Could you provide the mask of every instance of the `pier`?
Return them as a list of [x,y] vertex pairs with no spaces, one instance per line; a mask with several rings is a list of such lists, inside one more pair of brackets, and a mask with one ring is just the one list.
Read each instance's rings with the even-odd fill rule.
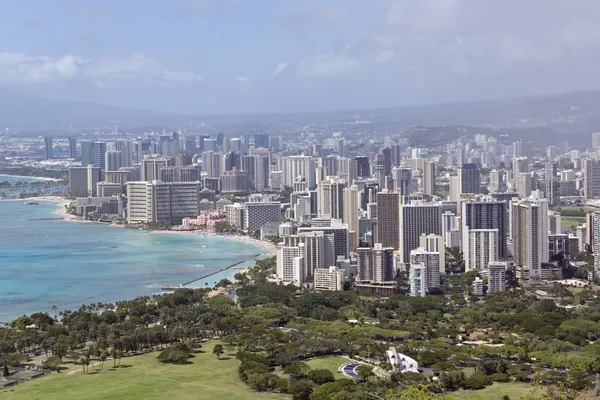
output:
[[193,283],[210,277],[219,273],[233,268],[243,263],[257,258],[263,254],[261,253],[253,255],[252,257],[235,263],[231,265],[218,270],[213,272],[194,279],[184,283],[177,286],[167,285],[163,285],[160,289],[167,291],[173,291],[177,289],[184,288],[188,285]]

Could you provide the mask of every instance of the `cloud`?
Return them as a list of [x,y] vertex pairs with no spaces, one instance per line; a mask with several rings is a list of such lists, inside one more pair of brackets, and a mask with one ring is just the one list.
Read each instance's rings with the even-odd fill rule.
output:
[[287,69],[290,65],[290,63],[288,62],[280,62],[276,67],[274,71],[273,72],[273,76],[276,76],[280,74]]
[[170,68],[157,60],[142,53],[135,53],[124,59],[87,60],[73,55],[68,55],[58,58],[52,58],[44,56],[30,56],[20,53],[6,53],[0,53],[0,84],[5,86],[47,84],[70,82],[86,83],[101,88],[118,85],[129,82],[141,83],[147,85],[190,84],[202,80],[201,76],[191,72]]
[[314,57],[305,57],[299,60],[298,65],[298,71],[301,75],[308,76],[318,76],[339,74],[353,70],[359,67],[360,61],[356,58],[351,57],[347,55],[326,54]]
[[242,83],[248,83],[253,81],[253,79],[249,77],[245,76],[238,76],[240,77],[236,77],[235,80]]
[[113,20],[117,17],[112,12],[112,11],[97,3],[93,3],[89,1],[80,0],[76,1],[64,1],[59,4],[61,9],[69,18],[76,20],[83,20],[97,22],[105,22]]

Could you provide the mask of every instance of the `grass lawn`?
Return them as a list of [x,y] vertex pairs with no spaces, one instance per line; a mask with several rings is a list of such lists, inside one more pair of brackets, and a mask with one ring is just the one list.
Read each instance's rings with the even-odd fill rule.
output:
[[574,229],[578,226],[582,225],[585,221],[585,217],[579,217],[563,216],[562,219],[562,226],[570,229]]
[[348,358],[344,358],[339,356],[327,356],[325,357],[320,357],[311,359],[305,362],[312,369],[325,369],[330,371],[335,374],[336,378],[340,378],[345,377],[341,374],[337,374],[337,371],[340,366],[349,362]]
[[530,394],[539,394],[543,393],[543,388],[538,387],[525,383],[512,382],[510,383],[494,383],[484,389],[475,391],[459,390],[448,395],[448,399],[463,400],[501,400],[504,395],[508,395],[511,400],[518,400],[525,397]]
[[158,353],[123,358],[120,368],[112,370],[112,361],[107,361],[103,371],[96,374],[84,374],[80,371],[69,374],[67,371],[58,373],[0,391],[0,400],[44,400],[49,399],[74,400],[117,399],[121,400],[156,399],[197,399],[201,400],[224,399],[255,400],[284,399],[284,396],[273,395],[254,392],[239,380],[237,372],[238,362],[234,357],[223,355],[219,361],[212,353],[215,341],[203,343],[203,353],[196,354],[189,365],[175,365],[159,363],[156,357]]

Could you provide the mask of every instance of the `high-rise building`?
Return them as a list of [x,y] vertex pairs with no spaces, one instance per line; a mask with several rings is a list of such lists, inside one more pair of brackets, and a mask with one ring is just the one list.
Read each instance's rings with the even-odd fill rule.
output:
[[244,194],[249,192],[251,187],[251,182],[248,173],[244,171],[240,171],[235,168],[230,171],[226,171],[220,176],[220,180],[221,192],[227,194]]
[[327,181],[320,181],[317,185],[317,202],[318,218],[341,219],[343,218],[343,209],[344,205],[343,192],[346,185],[346,181],[342,179],[331,179]]
[[98,167],[103,170],[107,169],[106,168],[105,164],[106,142],[99,142],[97,141],[92,143],[91,150],[92,148],[91,160],[94,167]]
[[312,227],[298,227],[298,235],[303,235],[310,232],[322,232],[326,236],[328,241],[325,246],[326,247],[325,256],[325,262],[324,266],[336,265],[336,260],[342,255],[346,260],[349,255],[349,243],[348,226],[342,223],[341,220],[320,220],[312,219]]
[[469,200],[462,203],[462,227],[463,235],[469,230],[494,229],[498,229],[497,242],[497,254],[500,259],[505,259],[509,257],[507,241],[509,230],[509,217],[506,201],[499,201],[495,198],[490,196],[481,196]]
[[475,194],[481,193],[480,171],[476,164],[469,163],[465,163],[459,170],[459,176],[460,194],[470,193]]
[[121,167],[125,167],[122,164],[122,152],[120,151],[107,151],[105,154],[105,167],[107,171],[118,171]]
[[514,261],[517,267],[522,267],[528,269],[530,280],[537,280],[541,279],[541,264],[548,261],[548,204],[546,199],[540,199],[534,195],[527,199],[513,201],[512,206],[512,230],[514,251],[513,251]]
[[277,251],[277,276],[284,284],[293,284],[300,287],[304,282],[305,277],[304,266],[304,260],[302,256],[303,252],[303,248],[299,246],[283,246],[279,245]]
[[506,290],[506,271],[508,267],[508,262],[497,262],[490,262],[487,268],[488,272],[488,294],[492,294],[497,292]]
[[172,165],[172,160],[164,157],[147,157],[142,160],[141,167],[141,181],[149,181],[160,180],[161,175],[160,170],[164,167]]
[[600,132],[593,132],[592,135],[592,147],[595,151],[599,151],[600,149]]
[[281,163],[280,168],[283,172],[283,180],[285,186],[292,187],[297,178],[301,177],[305,178],[309,190],[316,188],[316,179],[315,170],[316,166],[314,157],[302,155],[298,155],[296,156],[282,157],[280,160]]
[[281,136],[270,136],[269,139],[269,149],[274,152],[278,152],[281,150],[282,146],[282,140]]
[[355,157],[355,158],[357,165],[357,174],[358,178],[367,178],[371,177],[371,173],[370,162],[369,158],[364,156],[357,156],[359,157]]
[[420,264],[410,265],[409,275],[410,289],[410,296],[417,297],[425,297],[427,289],[427,283],[426,268]]
[[[129,167],[133,166],[133,144],[131,140],[127,139],[120,139],[115,142],[115,149],[121,152],[121,167]],[[108,166],[106,170],[109,170]]]
[[[444,236],[432,234],[428,235],[423,234],[420,238],[419,248],[420,247],[424,249],[428,252],[435,252],[439,253],[439,265],[440,267],[439,274],[445,275],[445,251],[446,247],[445,240]],[[442,222],[442,228],[444,225],[443,220]],[[444,218],[444,213],[441,217]]]
[[442,214],[441,209],[441,203],[429,203],[421,201],[413,201],[409,204],[403,204],[400,208],[399,226],[400,236],[399,255],[400,253],[400,262],[408,265],[410,262],[410,252],[420,246],[420,238],[422,234],[430,234],[441,235],[442,225],[441,219]]
[[504,170],[495,170],[490,171],[490,176],[489,191],[492,193],[500,193],[505,192],[507,188],[506,185],[506,175]]
[[77,139],[74,137],[69,137],[68,142],[69,140],[69,158],[74,159],[78,158],[77,157]]
[[529,158],[531,155],[531,146],[530,142],[528,142],[523,140],[519,140],[513,143],[513,153],[512,157],[515,158]]
[[278,202],[263,201],[259,202],[250,201],[245,203],[246,212],[245,213],[245,220],[244,227],[250,231],[256,231],[266,224],[272,222],[281,223],[281,204]]
[[591,223],[591,227],[587,229],[592,229],[592,238],[593,236],[592,246],[594,257],[594,277],[600,277],[600,212],[593,212],[590,217]]
[[331,266],[327,268],[321,268],[315,269],[314,282],[314,290],[343,291],[345,279],[344,278],[344,269],[340,268],[336,266]]
[[44,137],[44,150],[45,160],[49,160],[53,158],[53,141],[52,137]]
[[561,234],[562,232],[562,217],[559,211],[548,211],[548,221],[549,233],[552,234]]
[[514,184],[515,190],[519,197],[524,198],[531,196],[532,182],[532,178],[530,173],[526,172],[519,172],[514,177]]
[[353,185],[343,190],[343,222],[347,224],[348,226],[350,241],[350,251],[355,252],[358,246],[359,241],[358,232],[358,225],[359,207],[360,197],[357,185]]
[[394,167],[391,172],[394,183],[394,190],[399,191],[402,196],[408,196],[414,192],[413,183],[413,170],[410,168],[398,167]]
[[487,268],[488,264],[498,259],[498,229],[470,229],[463,232],[463,252],[465,264],[465,269],[467,272],[472,271],[481,271]]
[[424,166],[423,173],[423,192],[428,195],[436,195],[436,163],[432,161],[426,161]]
[[365,248],[361,247],[357,249],[357,267],[358,271],[357,276],[357,281],[384,282],[388,282],[395,279],[394,255],[394,249],[390,247],[385,247],[380,243],[375,243],[373,248],[369,247]]
[[584,188],[584,195],[586,199],[593,199],[600,198],[600,161],[595,159],[586,159],[583,166]]
[[167,222],[171,223],[176,222],[186,217],[196,217],[199,212],[199,194],[201,187],[200,182],[177,182],[165,183],[158,181],[149,182],[141,181],[127,183],[128,205],[128,223],[156,223]]
[[268,134],[254,134],[254,146],[258,148],[269,148],[269,143],[270,135]]
[[429,252],[423,248],[418,248],[410,251],[410,265],[423,265],[425,268],[425,277],[427,292],[434,288],[439,288],[440,284],[440,252]]
[[399,221],[400,203],[400,196],[399,192],[391,192],[385,189],[377,193],[377,239],[384,247],[388,248],[398,249],[400,245]]
[[92,164],[84,167],[69,167],[69,191],[72,196],[78,197],[97,196],[97,184],[101,179],[101,173],[100,168],[94,167]]

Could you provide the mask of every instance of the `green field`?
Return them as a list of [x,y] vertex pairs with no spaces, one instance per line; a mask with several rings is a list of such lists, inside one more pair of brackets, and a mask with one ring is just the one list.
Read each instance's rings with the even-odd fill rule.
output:
[[189,365],[179,365],[161,364],[155,359],[158,353],[122,358],[121,368],[111,369],[113,361],[107,361],[103,371],[93,374],[83,374],[80,368],[58,373],[0,391],[0,400],[52,400],[56,399],[71,400],[117,399],[121,400],[156,399],[197,399],[201,400],[224,399],[254,400],[283,399],[286,397],[255,392],[248,388],[238,377],[237,368],[239,363],[236,358],[224,354],[219,361],[212,353],[215,342],[203,343],[203,353],[196,354]]
[[573,229],[574,229],[578,226],[582,225],[585,221],[585,217],[577,217],[563,216],[562,219],[562,226],[566,228]]
[[475,391],[459,390],[448,395],[448,399],[461,400],[501,400],[504,395],[508,395],[511,400],[519,400],[531,394],[541,394],[544,389],[525,383],[494,383],[484,389]]
[[327,356],[325,357],[314,358],[307,361],[306,360],[306,364],[310,366],[311,369],[325,369],[331,371],[337,379],[346,377],[341,373],[337,373],[338,368],[344,364],[349,362],[349,360],[345,358],[338,356]]

